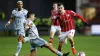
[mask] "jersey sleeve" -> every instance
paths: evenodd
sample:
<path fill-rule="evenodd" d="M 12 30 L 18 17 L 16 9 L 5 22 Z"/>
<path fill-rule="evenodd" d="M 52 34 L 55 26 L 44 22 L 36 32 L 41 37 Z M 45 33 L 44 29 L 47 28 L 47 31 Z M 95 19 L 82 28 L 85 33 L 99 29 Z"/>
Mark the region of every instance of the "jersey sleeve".
<path fill-rule="evenodd" d="M 28 25 L 32 24 L 32 21 L 28 20 L 27 19 L 25 23 Z"/>
<path fill-rule="evenodd" d="M 25 23 L 25 28 L 29 28 L 29 25 L 33 24 L 32 23 L 32 21 L 28 20 L 26 20 Z"/>
<path fill-rule="evenodd" d="M 78 14 L 73 11 L 70 11 L 71 15 L 74 16 L 78 17 L 80 19 L 84 22 L 86 22 L 86 21 L 82 16 Z"/>
<path fill-rule="evenodd" d="M 27 19 L 27 16 L 28 10 L 24 9 L 25 16 Z"/>
<path fill-rule="evenodd" d="M 70 14 L 73 16 L 76 16 L 77 13 L 73 12 L 75 11 L 70 10 Z"/>
<path fill-rule="evenodd" d="M 11 14 L 11 18 L 15 18 L 14 17 L 15 10 L 13 10 Z"/>

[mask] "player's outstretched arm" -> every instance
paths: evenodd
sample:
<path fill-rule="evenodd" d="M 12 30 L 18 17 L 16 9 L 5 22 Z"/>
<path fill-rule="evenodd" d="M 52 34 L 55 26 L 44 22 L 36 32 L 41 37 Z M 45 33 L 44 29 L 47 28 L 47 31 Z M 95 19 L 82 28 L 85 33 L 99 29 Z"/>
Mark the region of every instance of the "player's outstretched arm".
<path fill-rule="evenodd" d="M 13 23 L 13 18 L 9 18 L 11 19 L 5 24 L 5 27 L 9 27 L 8 26 L 12 21 Z"/>
<path fill-rule="evenodd" d="M 75 12 L 71 10 L 70 13 L 72 16 L 75 16 L 82 20 L 83 22 L 87 22 L 82 16 L 77 13 L 75 13 Z"/>
<path fill-rule="evenodd" d="M 84 22 L 87 22 L 83 17 L 78 14 L 75 15 Z"/>
<path fill-rule="evenodd" d="M 76 14 L 77 17 L 83 21 L 84 26 L 89 26 L 88 22 L 81 16 L 78 14 Z"/>
<path fill-rule="evenodd" d="M 53 17 L 51 15 L 50 17 L 45 19 L 46 23 L 47 22 Z"/>

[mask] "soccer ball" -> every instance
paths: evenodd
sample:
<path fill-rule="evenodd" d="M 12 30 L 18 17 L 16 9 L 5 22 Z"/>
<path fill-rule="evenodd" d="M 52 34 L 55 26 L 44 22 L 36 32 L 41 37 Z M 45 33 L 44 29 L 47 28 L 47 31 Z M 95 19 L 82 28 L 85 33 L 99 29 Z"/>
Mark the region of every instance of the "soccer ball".
<path fill-rule="evenodd" d="M 79 51 L 78 56 L 85 56 L 85 53 L 84 52 L 80 52 Z"/>

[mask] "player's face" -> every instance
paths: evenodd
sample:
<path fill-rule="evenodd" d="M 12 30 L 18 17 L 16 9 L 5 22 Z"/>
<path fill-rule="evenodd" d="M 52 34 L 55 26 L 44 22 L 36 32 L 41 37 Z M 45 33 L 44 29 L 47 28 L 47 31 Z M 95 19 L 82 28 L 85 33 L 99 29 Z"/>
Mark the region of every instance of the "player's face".
<path fill-rule="evenodd" d="M 60 6 L 58 6 L 58 13 L 61 13 L 59 14 L 63 13 L 64 9 L 64 6 L 62 5 Z"/>
<path fill-rule="evenodd" d="M 57 4 L 53 4 L 53 9 L 57 9 Z"/>
<path fill-rule="evenodd" d="M 17 3 L 17 6 L 20 10 L 23 6 L 23 3 L 22 2 L 18 2 L 20 3 Z"/>
<path fill-rule="evenodd" d="M 35 15 L 33 14 L 31 14 L 30 17 L 33 22 L 35 19 Z"/>

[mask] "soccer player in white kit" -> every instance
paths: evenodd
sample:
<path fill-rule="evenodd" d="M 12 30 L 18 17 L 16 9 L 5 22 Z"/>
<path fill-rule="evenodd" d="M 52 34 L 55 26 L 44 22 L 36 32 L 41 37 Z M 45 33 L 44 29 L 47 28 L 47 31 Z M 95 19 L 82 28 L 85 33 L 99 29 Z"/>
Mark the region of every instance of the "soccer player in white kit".
<path fill-rule="evenodd" d="M 27 16 L 27 20 L 25 22 L 25 29 L 28 33 L 30 41 L 31 49 L 31 51 L 30 56 L 36 56 L 36 53 L 37 47 L 45 47 L 49 49 L 51 51 L 59 56 L 68 56 L 69 54 L 69 52 L 64 54 L 61 52 L 57 50 L 51 45 L 48 43 L 46 43 L 48 42 L 43 39 L 41 37 L 40 39 L 37 28 L 33 22 L 35 19 L 35 14 L 31 12 L 28 12 Z"/>
<path fill-rule="evenodd" d="M 12 22 L 14 22 L 15 30 L 18 36 L 18 41 L 17 50 L 15 54 L 15 56 L 19 56 L 18 55 L 22 47 L 22 43 L 24 42 L 24 38 L 25 34 L 24 24 L 27 14 L 28 11 L 27 10 L 23 8 L 23 2 L 21 1 L 17 1 L 17 8 L 15 8 L 12 12 L 11 17 L 7 24 L 4 26 L 6 27 Z"/>

